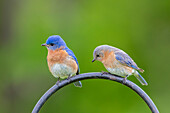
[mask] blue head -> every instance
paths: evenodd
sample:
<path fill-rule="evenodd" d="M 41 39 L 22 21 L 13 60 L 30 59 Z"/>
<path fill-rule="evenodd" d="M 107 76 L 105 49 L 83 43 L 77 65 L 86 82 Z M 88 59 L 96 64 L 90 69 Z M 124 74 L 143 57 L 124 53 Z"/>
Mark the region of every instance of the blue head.
<path fill-rule="evenodd" d="M 49 49 L 54 50 L 61 47 L 61 46 L 66 47 L 66 44 L 62 38 L 58 35 L 52 35 L 54 36 L 50 36 L 47 40 L 45 44 L 42 44 L 42 46 L 45 46 Z"/>

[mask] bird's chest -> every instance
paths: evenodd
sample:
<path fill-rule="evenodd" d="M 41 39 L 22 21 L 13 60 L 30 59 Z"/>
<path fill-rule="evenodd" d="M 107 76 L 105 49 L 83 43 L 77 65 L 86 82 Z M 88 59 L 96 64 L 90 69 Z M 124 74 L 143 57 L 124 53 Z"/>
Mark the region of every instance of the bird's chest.
<path fill-rule="evenodd" d="M 105 68 L 114 68 L 118 67 L 119 63 L 116 61 L 113 51 L 112 53 L 108 53 L 106 54 L 105 52 L 105 57 L 103 58 L 102 63 L 104 64 Z"/>
<path fill-rule="evenodd" d="M 49 69 L 51 72 L 53 76 L 58 78 L 59 77 L 63 79 L 69 77 L 67 76 L 71 76 L 75 74 L 76 74 L 76 73 L 78 69 L 78 67 L 75 61 L 69 56 L 67 52 L 63 50 L 58 50 L 60 51 L 49 51 L 48 53 L 47 60 L 49 68 Z"/>
<path fill-rule="evenodd" d="M 51 50 L 48 50 L 48 53 L 47 60 L 50 66 L 51 65 L 52 65 L 56 63 L 62 63 L 66 62 L 68 55 L 68 53 L 66 51 L 62 50 L 53 50 L 55 51 Z"/>

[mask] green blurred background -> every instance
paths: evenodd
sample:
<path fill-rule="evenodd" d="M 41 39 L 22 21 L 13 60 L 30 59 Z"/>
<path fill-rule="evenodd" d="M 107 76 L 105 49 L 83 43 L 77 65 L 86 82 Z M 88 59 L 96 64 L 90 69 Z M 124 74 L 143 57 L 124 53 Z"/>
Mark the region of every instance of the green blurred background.
<path fill-rule="evenodd" d="M 169 69 L 170 57 L 170 1 L 168 0 L 112 0 L 36 0 L 1 0 L 0 3 L 1 10 L 0 27 L 0 38 L 1 36 L 0 47 L 1 57 L 0 70 L 1 74 L 0 79 L 0 113 L 29 113 L 31 111 L 38 100 L 51 86 L 55 84 L 56 80 L 51 74 L 48 69 L 46 60 L 47 52 L 46 48 L 41 46 L 50 35 L 58 34 L 64 39 L 67 44 L 74 52 L 78 59 L 80 67 L 81 73 L 91 72 L 106 71 L 103 65 L 100 62 L 90 63 L 93 58 L 92 54 L 95 47 L 104 44 L 108 44 L 122 49 L 128 53 L 140 67 L 146 71 L 142 75 L 150 85 L 146 86 L 143 86 L 132 76 L 128 78 L 137 84 L 148 93 L 148 94 L 154 101 L 161 113 L 168 113 L 170 110 L 170 81 Z M 72 84 L 62 89 L 51 97 L 44 105 L 40 112 L 45 113 L 114 113 L 151 113 L 148 107 L 145 103 L 135 92 L 124 86 L 115 82 L 104 80 L 84 80 L 82 89 L 77 88 Z"/>

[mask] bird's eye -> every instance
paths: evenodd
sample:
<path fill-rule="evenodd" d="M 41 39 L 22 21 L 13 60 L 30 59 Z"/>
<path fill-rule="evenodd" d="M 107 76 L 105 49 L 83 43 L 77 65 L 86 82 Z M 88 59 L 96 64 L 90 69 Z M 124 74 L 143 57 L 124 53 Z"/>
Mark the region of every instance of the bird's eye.
<path fill-rule="evenodd" d="M 55 44 L 51 43 L 50 46 L 53 46 Z"/>
<path fill-rule="evenodd" d="M 96 55 L 96 57 L 99 57 L 99 55 Z"/>

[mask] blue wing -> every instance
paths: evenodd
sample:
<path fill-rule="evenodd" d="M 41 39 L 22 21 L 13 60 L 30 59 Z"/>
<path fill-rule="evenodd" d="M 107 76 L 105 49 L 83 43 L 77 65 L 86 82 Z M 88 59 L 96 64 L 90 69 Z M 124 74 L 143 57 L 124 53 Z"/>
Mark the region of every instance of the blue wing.
<path fill-rule="evenodd" d="M 72 50 L 71 50 L 67 47 L 64 48 L 69 55 L 72 56 L 72 57 L 76 62 L 78 66 L 78 70 L 76 74 L 79 74 L 80 69 L 79 71 L 79 65 L 77 59 Z"/>
<path fill-rule="evenodd" d="M 115 51 L 115 57 L 118 61 L 124 65 L 131 67 L 138 70 L 139 69 L 136 63 L 132 60 L 130 56 L 125 53 L 121 51 L 117 51 L 116 53 Z"/>

